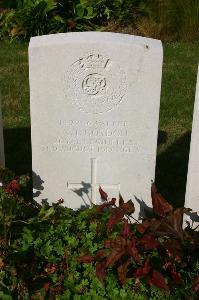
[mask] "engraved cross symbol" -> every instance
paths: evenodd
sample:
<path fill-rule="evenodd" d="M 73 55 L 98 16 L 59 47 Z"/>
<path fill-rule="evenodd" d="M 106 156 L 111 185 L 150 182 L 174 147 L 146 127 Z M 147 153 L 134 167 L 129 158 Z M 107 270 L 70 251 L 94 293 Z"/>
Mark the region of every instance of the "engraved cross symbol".
<path fill-rule="evenodd" d="M 91 190 L 91 204 L 96 204 L 97 200 L 97 193 L 99 189 L 99 186 L 103 186 L 101 187 L 106 190 L 107 189 L 120 190 L 120 184 L 111 184 L 109 185 L 101 183 L 97 183 L 97 164 L 98 158 L 91 158 L 91 183 L 88 184 L 83 182 L 79 183 L 67 183 L 67 188 L 72 190 L 76 192 L 78 195 L 78 191 L 80 191 L 79 195 L 84 189 L 87 189 L 88 191 L 88 186 Z"/>

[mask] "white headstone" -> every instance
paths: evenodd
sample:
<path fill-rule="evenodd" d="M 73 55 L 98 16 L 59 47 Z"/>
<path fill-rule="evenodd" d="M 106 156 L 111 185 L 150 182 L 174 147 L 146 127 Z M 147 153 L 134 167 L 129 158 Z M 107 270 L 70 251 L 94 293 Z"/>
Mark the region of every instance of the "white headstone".
<path fill-rule="evenodd" d="M 1 109 L 1 94 L 0 97 L 0 168 L 3 167 L 4 169 L 5 165 L 5 161 L 4 146 L 3 130 L 2 110 Z"/>
<path fill-rule="evenodd" d="M 138 210 L 139 205 L 134 196 L 150 205 L 151 201 L 150 192 L 151 182 L 154 178 L 158 127 L 162 64 L 162 46 L 160 41 L 151 39 L 122 34 L 113 33 L 83 32 L 52 35 L 32 38 L 29 46 L 30 72 L 30 78 L 32 149 L 34 184 L 37 191 L 37 202 L 47 198 L 49 203 L 54 202 L 60 198 L 65 199 L 65 205 L 74 209 L 101 201 L 98 193 L 99 185 L 112 197 L 117 197 L 120 191 L 126 200 L 133 199 Z"/>
<path fill-rule="evenodd" d="M 190 208 L 195 212 L 199 212 L 199 68 L 198 69 L 198 73 L 196 91 L 194 110 L 192 128 L 191 141 L 190 148 L 189 161 L 187 179 L 186 191 L 185 202 L 185 207 Z M 190 220 L 190 218 L 194 221 L 199 222 L 199 218 L 191 213 L 189 218 L 187 215 L 186 220 Z M 198 214 L 199 217 L 199 213 Z"/>

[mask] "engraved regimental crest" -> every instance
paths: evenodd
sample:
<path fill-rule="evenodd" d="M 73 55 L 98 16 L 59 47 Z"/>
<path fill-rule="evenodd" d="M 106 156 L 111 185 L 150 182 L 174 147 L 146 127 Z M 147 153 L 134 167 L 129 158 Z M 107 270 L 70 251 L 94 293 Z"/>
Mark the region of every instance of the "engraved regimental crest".
<path fill-rule="evenodd" d="M 77 60 L 71 65 L 67 71 L 65 80 L 66 93 L 68 100 L 70 101 L 83 112 L 97 114 L 109 111 L 115 107 L 121 102 L 125 95 L 126 91 L 126 77 L 124 72 L 118 64 L 118 63 L 103 55 L 98 53 L 92 52 L 82 57 Z"/>

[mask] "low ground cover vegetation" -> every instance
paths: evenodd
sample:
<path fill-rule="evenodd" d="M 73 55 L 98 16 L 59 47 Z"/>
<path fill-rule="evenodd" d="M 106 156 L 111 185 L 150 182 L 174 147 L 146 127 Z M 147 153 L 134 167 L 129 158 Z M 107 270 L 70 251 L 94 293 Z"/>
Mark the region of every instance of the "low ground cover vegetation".
<path fill-rule="evenodd" d="M 99 200 L 101 197 L 101 204 L 78 211 L 62 207 L 63 200 L 61 199 L 50 206 L 46 202 L 41 206 L 26 196 L 29 183 L 28 176 L 15 177 L 13 173 L 7 170 L 1 170 L 0 205 L 0 299 L 7 299 L 117 299 L 198 299 L 199 285 L 199 236 L 194 224 L 188 224 L 184 230 L 182 224 L 183 214 L 191 210 L 183 208 L 174 209 L 157 191 L 154 183 L 151 190 L 153 211 L 151 211 L 150 217 L 139 220 L 134 219 L 134 204 L 130 199 L 126 203 L 120 194 L 119 199 L 109 199 L 108 195 L 99 186 Z"/>

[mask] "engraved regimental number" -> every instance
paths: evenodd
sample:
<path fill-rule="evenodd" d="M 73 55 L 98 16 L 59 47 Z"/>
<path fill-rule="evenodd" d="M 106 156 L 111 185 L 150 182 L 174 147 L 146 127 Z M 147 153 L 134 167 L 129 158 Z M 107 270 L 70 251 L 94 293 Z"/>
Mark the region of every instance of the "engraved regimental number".
<path fill-rule="evenodd" d="M 97 52 L 89 53 L 78 59 L 69 67 L 66 73 L 64 87 L 65 85 L 65 93 L 68 100 L 80 110 L 86 113 L 97 114 L 105 112 L 117 107 L 124 97 L 126 93 L 126 77 L 125 73 L 118 64 L 118 63 L 103 55 Z"/>

